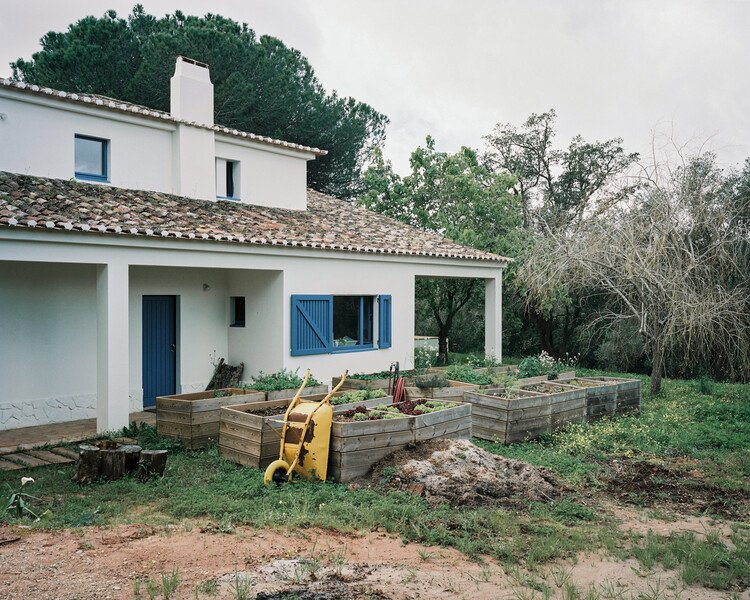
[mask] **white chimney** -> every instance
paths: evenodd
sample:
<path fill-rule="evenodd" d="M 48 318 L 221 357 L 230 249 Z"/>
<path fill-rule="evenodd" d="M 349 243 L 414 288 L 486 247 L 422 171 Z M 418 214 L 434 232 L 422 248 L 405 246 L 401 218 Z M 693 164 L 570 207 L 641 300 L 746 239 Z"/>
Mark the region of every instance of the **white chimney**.
<path fill-rule="evenodd" d="M 176 194 L 194 198 L 210 200 L 216 198 L 215 179 L 215 149 L 214 132 L 209 129 L 179 123 L 173 137 L 173 189 Z M 171 115 L 181 120 L 211 127 L 214 123 L 214 109 L 213 86 L 210 80 L 208 65 L 178 55 L 174 75 L 171 79 Z"/>
<path fill-rule="evenodd" d="M 208 65 L 186 57 L 178 56 L 173 77 L 171 79 L 171 96 L 170 111 L 172 116 L 180 119 L 205 125 L 214 125 L 214 97 L 213 86 L 211 82 Z"/>

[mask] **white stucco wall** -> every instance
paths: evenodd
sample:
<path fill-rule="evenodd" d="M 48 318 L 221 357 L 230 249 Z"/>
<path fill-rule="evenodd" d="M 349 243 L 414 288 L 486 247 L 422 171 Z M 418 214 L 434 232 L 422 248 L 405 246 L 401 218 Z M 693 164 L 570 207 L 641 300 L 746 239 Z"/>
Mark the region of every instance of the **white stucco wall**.
<path fill-rule="evenodd" d="M 74 137 L 76 133 L 110 140 L 109 156 L 110 184 L 121 187 L 168 192 L 172 191 L 172 127 L 143 119 L 120 120 L 95 109 L 80 112 L 58 108 L 54 101 L 39 102 L 26 100 L 22 102 L 0 89 L 0 113 L 7 115 L 0 122 L 0 170 L 63 179 L 73 179 L 75 170 Z"/>
<path fill-rule="evenodd" d="M 242 202 L 300 210 L 306 209 L 306 163 L 315 157 L 309 153 L 268 146 L 186 125 L 179 125 L 88 107 L 52 98 L 38 97 L 10 89 L 0 88 L 0 113 L 5 115 L 0 121 L 0 170 L 31 175 L 64 179 L 75 177 L 74 136 L 80 134 L 109 140 L 109 184 L 125 188 L 173 193 L 198 199 L 215 200 L 217 195 L 215 157 L 240 161 L 240 198 Z"/>
<path fill-rule="evenodd" d="M 264 206 L 272 206 L 297 210 L 305 210 L 307 202 L 306 167 L 306 158 L 302 155 L 293 155 L 279 151 L 272 152 L 258 149 L 228 136 L 217 136 L 215 147 L 215 155 L 219 158 L 240 161 L 240 191 L 239 198 L 241 202 Z"/>
<path fill-rule="evenodd" d="M 92 265 L 0 262 L 0 380 L 4 389 L 0 401 L 0 430 L 32 425 L 94 417 L 96 413 L 96 268 Z"/>

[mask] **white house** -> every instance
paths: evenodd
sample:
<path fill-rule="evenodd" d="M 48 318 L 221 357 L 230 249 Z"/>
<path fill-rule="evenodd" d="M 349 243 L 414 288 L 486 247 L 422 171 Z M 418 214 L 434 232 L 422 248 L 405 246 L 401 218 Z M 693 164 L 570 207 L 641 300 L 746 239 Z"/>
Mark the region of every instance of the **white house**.
<path fill-rule="evenodd" d="M 245 375 L 308 367 L 322 381 L 343 371 L 362 372 L 385 369 L 395 360 L 405 368 L 412 366 L 414 342 L 414 284 L 417 277 L 474 277 L 486 281 L 486 353 L 501 356 L 501 276 L 508 259 L 451 242 L 306 188 L 306 164 L 325 151 L 222 127 L 213 123 L 213 90 L 207 65 L 179 57 L 171 84 L 170 114 L 98 96 L 62 92 L 0 78 L 0 382 L 0 430 L 96 416 L 100 432 L 126 426 L 129 412 L 153 405 L 156 395 L 204 389 L 213 371 L 212 356 L 246 364 Z"/>

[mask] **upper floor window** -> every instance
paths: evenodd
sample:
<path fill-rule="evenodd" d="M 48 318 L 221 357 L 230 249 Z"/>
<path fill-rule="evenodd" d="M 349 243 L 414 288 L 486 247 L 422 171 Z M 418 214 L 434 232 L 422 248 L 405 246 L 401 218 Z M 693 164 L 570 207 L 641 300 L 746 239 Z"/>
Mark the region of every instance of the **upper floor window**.
<path fill-rule="evenodd" d="M 109 141 L 104 139 L 75 134 L 75 178 L 80 179 L 99 181 L 109 181 L 108 162 L 108 153 Z"/>
<path fill-rule="evenodd" d="M 217 198 L 226 199 L 240 199 L 240 165 L 239 161 L 216 158 L 216 170 Z"/>

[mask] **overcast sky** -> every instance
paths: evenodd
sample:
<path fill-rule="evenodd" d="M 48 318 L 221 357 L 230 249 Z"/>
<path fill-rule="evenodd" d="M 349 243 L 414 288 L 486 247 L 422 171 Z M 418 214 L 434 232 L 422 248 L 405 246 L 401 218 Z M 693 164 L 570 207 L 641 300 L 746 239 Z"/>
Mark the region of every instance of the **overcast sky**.
<path fill-rule="evenodd" d="M 511 1 L 489 0 L 304 0 L 141 0 L 147 11 L 160 16 L 179 8 L 185 13 L 202 15 L 210 5 L 212 11 L 247 23 L 259 33 L 275 35 L 307 56 L 325 87 L 369 103 L 390 117 L 385 153 L 401 173 L 408 168 L 408 155 L 430 133 L 441 149 L 455 151 L 462 145 L 481 147 L 482 137 L 498 122 L 522 123 L 529 114 L 553 107 L 558 111 L 561 144 L 578 132 L 588 139 L 624 138 L 627 150 L 647 153 L 652 130 L 673 127 L 681 138 L 712 138 L 711 144 L 724 164 L 737 164 L 750 154 L 750 0 L 715 0 L 704 2 L 685 0 L 525 0 Z M 0 0 L 0 76 L 10 76 L 9 62 L 19 57 L 29 58 L 39 47 L 39 38 L 49 30 L 61 31 L 78 18 L 91 14 L 99 16 L 110 7 L 127 16 L 135 2 L 119 0 Z"/>

